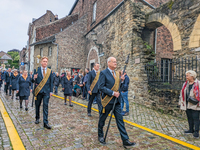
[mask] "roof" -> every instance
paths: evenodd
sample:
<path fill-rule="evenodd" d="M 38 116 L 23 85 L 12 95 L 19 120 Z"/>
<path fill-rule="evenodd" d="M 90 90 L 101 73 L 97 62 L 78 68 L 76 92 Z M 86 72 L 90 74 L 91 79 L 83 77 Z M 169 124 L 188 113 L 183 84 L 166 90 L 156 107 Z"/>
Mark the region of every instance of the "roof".
<path fill-rule="evenodd" d="M 12 60 L 12 58 L 11 58 L 5 54 L 6 55 L 3 55 L 0 59 L 7 60 Z"/>
<path fill-rule="evenodd" d="M 50 43 L 55 41 L 55 35 L 51 36 L 50 36 L 43 39 L 30 45 L 31 46 L 33 46 L 43 44 Z"/>
<path fill-rule="evenodd" d="M 76 6 L 79 0 L 76 0 L 73 6 L 72 7 L 72 8 L 69 13 L 68 15 L 72 15 L 71 14 Z"/>

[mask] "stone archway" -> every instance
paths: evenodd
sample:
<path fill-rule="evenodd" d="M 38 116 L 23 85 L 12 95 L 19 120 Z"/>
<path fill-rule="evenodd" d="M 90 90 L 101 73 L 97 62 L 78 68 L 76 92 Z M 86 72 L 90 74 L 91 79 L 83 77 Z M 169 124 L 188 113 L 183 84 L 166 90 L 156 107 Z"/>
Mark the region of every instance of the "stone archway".
<path fill-rule="evenodd" d="M 86 66 L 88 68 L 91 70 L 92 70 L 92 65 L 97 62 L 100 64 L 100 57 L 99 59 L 98 55 L 99 57 L 98 48 L 94 46 L 94 47 L 91 48 L 88 54 Z"/>
<path fill-rule="evenodd" d="M 160 13 L 155 13 L 150 15 L 149 15 L 147 19 L 146 26 L 150 29 L 154 30 L 159 27 L 163 25 L 168 29 L 171 34 L 173 42 L 173 49 L 174 51 L 181 50 L 182 48 L 181 42 L 181 38 L 180 33 L 176 24 L 172 22 L 168 16 L 164 14 Z"/>
<path fill-rule="evenodd" d="M 191 48 L 200 47 L 200 15 L 199 15 L 194 25 L 194 27 L 190 36 L 189 44 L 189 48 Z"/>

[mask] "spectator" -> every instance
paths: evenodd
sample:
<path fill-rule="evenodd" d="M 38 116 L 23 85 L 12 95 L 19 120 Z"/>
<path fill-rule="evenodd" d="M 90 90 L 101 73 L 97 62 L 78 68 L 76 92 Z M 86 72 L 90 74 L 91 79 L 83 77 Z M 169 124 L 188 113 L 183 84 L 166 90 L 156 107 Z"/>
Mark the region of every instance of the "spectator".
<path fill-rule="evenodd" d="M 79 86 L 81 87 L 82 93 L 82 98 L 84 101 L 87 93 L 85 93 L 85 85 L 83 84 L 86 73 L 85 70 L 82 74 L 82 76 L 81 81 Z"/>
<path fill-rule="evenodd" d="M 10 84 L 12 72 L 11 74 L 11 68 L 8 68 L 8 70 L 5 74 L 5 88 L 6 96 L 8 91 L 7 91 L 9 88 L 9 96 L 11 96 L 11 88 Z"/>
<path fill-rule="evenodd" d="M 65 70 L 63 70 L 61 76 L 60 75 L 61 80 L 61 84 L 64 83 L 62 82 L 63 78 L 64 77 L 66 76 Z M 61 92 L 63 92 L 62 90 Z M 66 72 L 67 72 L 67 71 L 66 70 Z"/>
<path fill-rule="evenodd" d="M 72 90 L 73 92 L 73 96 L 78 97 L 81 93 L 81 89 L 79 85 L 78 86 L 76 79 L 74 82 L 74 86 Z"/>
<path fill-rule="evenodd" d="M 55 76 L 53 82 L 55 90 L 55 93 L 57 96 L 58 92 L 58 88 L 61 81 L 60 77 L 58 73 L 59 72 L 54 73 L 57 75 Z"/>
<path fill-rule="evenodd" d="M 187 117 L 189 126 L 189 130 L 185 131 L 185 134 L 193 134 L 194 138 L 199 138 L 199 127 L 200 123 L 199 118 L 199 111 L 200 109 L 199 102 L 196 104 L 191 103 L 190 98 L 196 99 L 196 100 L 200 101 L 200 95 L 199 91 L 200 87 L 200 83 L 196 78 L 197 75 L 195 71 L 190 70 L 186 72 L 186 77 L 187 81 L 183 84 L 183 87 L 180 94 L 180 98 L 179 102 L 180 108 L 181 110 L 185 110 L 186 112 Z"/>
<path fill-rule="evenodd" d="M 121 101 L 121 105 L 122 115 L 125 116 L 129 115 L 129 107 L 128 94 L 129 82 L 129 78 L 127 74 L 126 75 L 126 70 L 124 73 L 125 76 L 125 80 L 122 82 L 121 89 L 122 92 L 121 93 L 122 98 Z M 126 105 L 126 111 L 124 112 L 123 110 L 124 106 L 124 102 Z M 123 74 L 123 71 L 120 73 Z"/>
<path fill-rule="evenodd" d="M 73 85 L 73 80 L 71 76 L 71 73 L 69 72 L 67 72 L 67 76 L 63 77 L 62 83 L 63 81 L 62 86 L 64 92 L 65 104 L 66 105 L 67 105 L 66 102 L 67 96 L 69 96 L 69 106 L 72 107 L 73 107 L 72 102 L 71 104 L 71 100 Z"/>
<path fill-rule="evenodd" d="M 0 74 L 0 92 L 1 90 L 1 89 L 3 81 L 3 76 L 1 71 Z"/>

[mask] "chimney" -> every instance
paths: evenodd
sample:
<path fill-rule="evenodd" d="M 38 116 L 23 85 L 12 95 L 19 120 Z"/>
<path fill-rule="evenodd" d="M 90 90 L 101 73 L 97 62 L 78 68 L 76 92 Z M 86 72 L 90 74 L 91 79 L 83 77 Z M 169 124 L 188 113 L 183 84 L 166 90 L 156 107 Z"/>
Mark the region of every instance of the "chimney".
<path fill-rule="evenodd" d="M 58 20 L 58 15 L 56 13 L 55 17 L 55 20 Z"/>

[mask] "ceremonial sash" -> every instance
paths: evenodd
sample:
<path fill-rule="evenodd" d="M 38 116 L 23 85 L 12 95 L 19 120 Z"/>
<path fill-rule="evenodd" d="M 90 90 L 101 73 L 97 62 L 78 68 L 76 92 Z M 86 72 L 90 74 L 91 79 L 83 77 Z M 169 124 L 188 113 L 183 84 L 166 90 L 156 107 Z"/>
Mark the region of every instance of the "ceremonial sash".
<path fill-rule="evenodd" d="M 35 100 L 37 100 L 37 96 L 38 94 L 44 86 L 46 83 L 51 73 L 51 69 L 47 68 L 47 72 L 44 78 L 43 79 L 35 89 Z"/>
<path fill-rule="evenodd" d="M 105 113 L 105 108 L 110 101 L 111 101 L 114 96 L 111 96 L 111 97 L 107 95 L 103 98 L 105 99 L 101 99 L 102 103 L 103 109 L 102 113 Z M 111 89 L 113 91 L 117 92 L 119 88 L 120 82 L 119 72 L 116 72 L 115 84 L 114 85 Z"/>
<path fill-rule="evenodd" d="M 90 95 L 92 95 L 92 92 L 95 86 L 98 81 L 100 73 L 101 72 L 98 72 L 90 87 L 91 93 Z"/>

